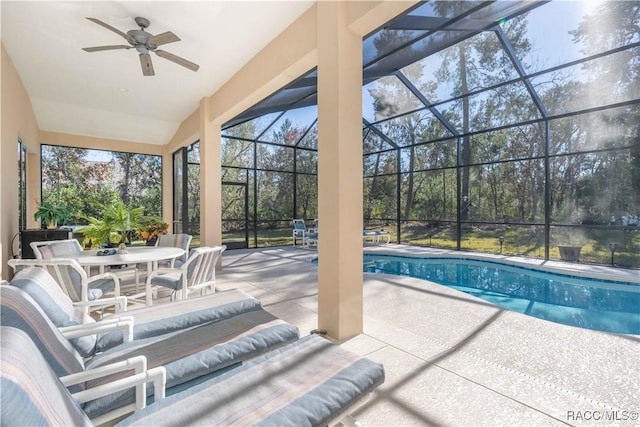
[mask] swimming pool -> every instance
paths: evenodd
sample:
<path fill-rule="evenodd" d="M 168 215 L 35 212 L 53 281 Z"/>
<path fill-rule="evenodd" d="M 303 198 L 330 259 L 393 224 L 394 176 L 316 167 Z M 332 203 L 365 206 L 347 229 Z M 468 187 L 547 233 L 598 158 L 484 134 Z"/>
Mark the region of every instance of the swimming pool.
<path fill-rule="evenodd" d="M 469 294 L 510 310 L 554 322 L 585 328 L 617 333 L 640 334 L 640 286 L 632 283 L 591 279 L 546 272 L 489 261 L 482 261 L 460 258 L 417 258 L 383 255 L 364 254 L 364 272 L 408 276 L 434 282 Z"/>

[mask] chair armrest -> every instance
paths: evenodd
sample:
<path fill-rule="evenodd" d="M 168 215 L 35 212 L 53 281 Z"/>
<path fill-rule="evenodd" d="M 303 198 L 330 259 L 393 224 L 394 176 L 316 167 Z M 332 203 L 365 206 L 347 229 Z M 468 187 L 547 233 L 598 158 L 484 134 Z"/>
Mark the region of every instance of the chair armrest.
<path fill-rule="evenodd" d="M 128 304 L 128 300 L 127 296 L 119 296 L 117 297 L 112 297 L 102 298 L 95 300 L 87 301 L 73 302 L 73 306 L 84 307 L 88 307 L 99 306 L 101 307 L 113 305 L 119 307 L 116 307 L 116 311 L 126 311 Z"/>
<path fill-rule="evenodd" d="M 136 402 L 101 415 L 91 420 L 96 425 L 100 425 L 146 406 L 146 383 L 151 382 L 154 387 L 154 400 L 165 398 L 166 378 L 166 369 L 161 366 L 147 370 L 146 356 L 137 356 L 126 360 L 62 377 L 59 379 L 66 387 L 121 372 L 134 371 L 133 375 L 72 394 L 75 400 L 80 404 L 115 392 L 136 387 Z"/>
<path fill-rule="evenodd" d="M 120 297 L 120 279 L 116 274 L 109 272 L 104 273 L 89 277 L 87 277 L 87 285 L 92 283 L 97 280 L 104 279 L 110 279 L 114 281 L 114 291 L 115 297 Z M 116 307 L 116 311 L 118 311 L 118 307 Z"/>
<path fill-rule="evenodd" d="M 110 279 L 114 280 L 115 285 L 115 289 L 117 290 L 116 296 L 119 296 L 120 280 L 120 278 L 115 274 L 111 272 L 107 272 L 91 276 L 87 278 L 87 283 L 91 283 L 97 280 L 104 279 Z"/>
<path fill-rule="evenodd" d="M 122 330 L 123 336 L 123 342 L 129 342 L 133 340 L 133 336 L 134 318 L 131 316 L 125 316 L 117 319 L 107 319 L 92 323 L 62 327 L 58 328 L 59 330 L 65 338 L 70 339 L 101 333 L 104 333 L 116 330 Z"/>
<path fill-rule="evenodd" d="M 42 266 L 42 260 L 34 259 L 27 259 L 15 258 L 7 261 L 7 263 L 16 273 L 19 269 L 17 268 L 23 266 L 28 266 L 35 267 Z"/>

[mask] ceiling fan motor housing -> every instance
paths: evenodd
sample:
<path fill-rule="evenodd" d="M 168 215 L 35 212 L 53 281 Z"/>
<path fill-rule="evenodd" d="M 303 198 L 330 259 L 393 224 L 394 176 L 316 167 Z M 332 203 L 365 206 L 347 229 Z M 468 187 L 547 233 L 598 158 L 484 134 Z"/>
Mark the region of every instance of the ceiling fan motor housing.
<path fill-rule="evenodd" d="M 136 24 L 143 29 L 146 28 L 148 28 L 150 24 L 150 22 L 148 19 L 141 17 L 136 17 L 135 20 Z"/>
<path fill-rule="evenodd" d="M 146 45 L 148 41 L 148 39 L 153 36 L 152 35 L 142 30 L 130 30 L 126 33 L 130 36 L 136 41 L 136 45 L 139 44 Z"/>

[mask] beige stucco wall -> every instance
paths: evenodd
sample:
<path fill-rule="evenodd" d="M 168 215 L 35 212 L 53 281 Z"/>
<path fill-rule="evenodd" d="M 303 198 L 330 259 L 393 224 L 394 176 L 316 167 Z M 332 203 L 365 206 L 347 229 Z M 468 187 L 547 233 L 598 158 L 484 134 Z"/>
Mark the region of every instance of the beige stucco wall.
<path fill-rule="evenodd" d="M 3 45 L 1 49 L 1 76 L 0 80 L 1 98 L 0 116 L 1 120 L 0 165 L 0 275 L 5 280 L 9 278 L 9 271 L 6 263 L 12 253 L 12 239 L 18 231 L 19 224 L 18 211 L 18 161 L 17 142 L 20 137 L 30 153 L 39 153 L 39 130 L 29 97 L 16 70 Z M 39 163 L 39 154 L 28 154 L 27 164 Z M 37 192 L 29 191 L 27 195 L 27 200 L 39 199 L 39 185 Z M 26 214 L 33 216 L 33 210 Z"/>
<path fill-rule="evenodd" d="M 64 134 L 39 130 L 31 102 L 18 73 L 3 45 L 1 52 L 1 99 L 0 119 L 1 129 L 0 160 L 0 277 L 6 280 L 11 276 L 6 263 L 18 249 L 17 239 L 12 245 L 12 240 L 18 231 L 19 223 L 17 206 L 19 205 L 18 180 L 18 163 L 17 142 L 19 137 L 28 148 L 27 168 L 27 227 L 36 227 L 37 223 L 32 218 L 40 198 L 40 144 L 60 145 L 160 155 L 165 153 L 166 147 L 157 145 Z M 164 197 L 170 201 L 171 175 L 169 172 L 169 180 L 164 180 L 164 186 L 169 188 L 169 195 Z"/>

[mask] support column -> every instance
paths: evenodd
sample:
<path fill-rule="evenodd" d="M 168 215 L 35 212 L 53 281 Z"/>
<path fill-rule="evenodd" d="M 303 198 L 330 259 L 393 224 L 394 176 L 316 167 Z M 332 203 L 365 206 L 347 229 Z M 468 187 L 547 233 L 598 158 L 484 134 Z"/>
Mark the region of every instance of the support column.
<path fill-rule="evenodd" d="M 222 197 L 221 182 L 221 127 L 219 123 L 210 121 L 210 104 L 207 98 L 203 98 L 200 103 L 200 222 L 200 246 L 215 246 L 221 244 L 222 236 L 221 201 Z"/>
<path fill-rule="evenodd" d="M 319 229 L 318 327 L 327 330 L 330 337 L 341 341 L 363 332 L 362 217 L 363 213 L 362 110 L 362 38 L 347 28 L 347 2 L 317 1 L 318 15 L 318 180 Z"/>

